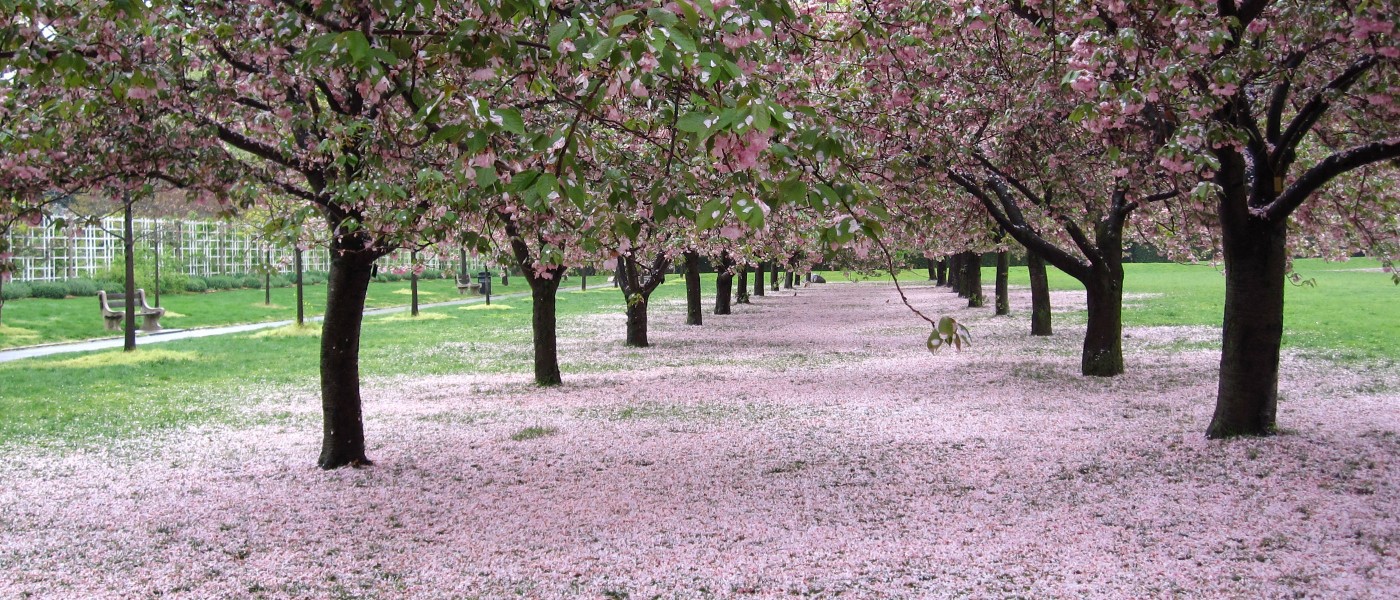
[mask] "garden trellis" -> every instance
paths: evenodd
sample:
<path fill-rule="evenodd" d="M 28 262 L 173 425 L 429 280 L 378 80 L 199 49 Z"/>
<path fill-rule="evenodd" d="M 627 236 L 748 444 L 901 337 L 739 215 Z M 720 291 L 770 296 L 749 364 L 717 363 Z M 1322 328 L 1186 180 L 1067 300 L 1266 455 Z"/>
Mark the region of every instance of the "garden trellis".
<path fill-rule="evenodd" d="M 135 219 L 133 225 L 138 252 L 152 252 L 158 245 L 163 259 L 176 259 L 167 268 L 183 265 L 184 274 L 196 276 L 241 274 L 259 272 L 269 261 L 278 274 L 293 272 L 293 248 L 286 244 L 269 242 L 247 225 L 223 221 L 158 219 Z M 122 246 L 118 233 L 121 229 L 121 217 L 103 218 L 101 228 L 93 225 L 56 228 L 49 220 L 38 226 L 16 226 L 7 234 L 14 253 L 13 279 L 20 281 L 47 281 L 96 277 L 120 261 Z M 324 248 L 313 247 L 303 254 L 304 268 L 310 271 L 328 270 L 329 258 Z M 380 260 L 382 268 L 407 268 L 411 263 L 408 251 L 400 251 Z M 421 252 L 419 258 L 427 269 L 452 267 L 429 252 Z"/>

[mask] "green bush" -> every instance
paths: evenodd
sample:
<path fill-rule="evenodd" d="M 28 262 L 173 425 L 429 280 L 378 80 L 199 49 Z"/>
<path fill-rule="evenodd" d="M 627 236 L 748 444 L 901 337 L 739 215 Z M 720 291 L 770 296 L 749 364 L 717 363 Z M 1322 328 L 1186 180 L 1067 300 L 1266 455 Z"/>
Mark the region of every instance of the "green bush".
<path fill-rule="evenodd" d="M 238 282 L 233 277 L 225 275 L 213 275 L 206 278 L 207 287 L 211 290 L 227 290 L 232 289 L 238 286 Z"/>
<path fill-rule="evenodd" d="M 68 288 L 64 283 L 60 282 L 45 281 L 33 284 L 32 289 L 32 296 L 37 298 L 56 299 L 64 299 L 68 294 Z"/>
<path fill-rule="evenodd" d="M 185 273 L 187 265 L 172 252 L 162 251 L 160 258 L 160 280 L 159 289 L 165 292 L 185 290 L 189 276 Z M 134 270 L 136 283 L 135 287 L 153 293 L 157 286 L 155 280 L 155 254 L 148 248 L 138 248 L 135 254 Z M 119 253 L 110 265 L 104 270 L 97 273 L 93 278 L 98 281 L 99 289 L 114 290 L 124 288 L 125 276 L 125 265 L 122 257 Z"/>
<path fill-rule="evenodd" d="M 207 281 L 203 278 L 195 276 L 190 276 L 186 282 L 185 291 L 195 293 L 199 293 L 207 291 L 209 288 Z"/>
<path fill-rule="evenodd" d="M 303 273 L 303 282 L 307 285 L 316 285 L 324 283 L 328 280 L 328 273 L 324 271 L 307 271 Z"/>
<path fill-rule="evenodd" d="M 270 285 L 275 288 L 280 288 L 287 287 L 293 283 L 293 281 L 287 277 L 282 275 L 273 275 L 270 281 Z"/>
<path fill-rule="evenodd" d="M 68 295 L 76 297 L 96 297 L 100 288 L 97 282 L 90 279 L 72 279 L 64 282 Z"/>
<path fill-rule="evenodd" d="M 0 300 L 16 300 L 31 297 L 32 293 L 32 287 L 30 283 L 10 281 L 3 284 L 3 288 L 0 288 Z"/>
<path fill-rule="evenodd" d="M 246 274 L 238 277 L 239 283 L 241 287 L 252 289 L 262 288 L 264 284 L 264 279 L 262 275 Z"/>

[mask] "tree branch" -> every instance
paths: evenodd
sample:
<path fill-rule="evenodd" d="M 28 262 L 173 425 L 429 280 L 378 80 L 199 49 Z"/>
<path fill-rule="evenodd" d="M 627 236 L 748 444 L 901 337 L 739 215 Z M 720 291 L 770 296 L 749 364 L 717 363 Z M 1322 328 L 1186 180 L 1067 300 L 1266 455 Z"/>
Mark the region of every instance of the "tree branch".
<path fill-rule="evenodd" d="M 1400 158 L 1400 137 L 1394 137 L 1387 140 L 1374 142 L 1346 150 L 1332 155 L 1307 170 L 1270 204 L 1260 209 L 1263 217 L 1270 220 L 1281 220 L 1286 218 L 1315 192 L 1332 179 L 1349 171 L 1368 165 L 1388 160 Z"/>

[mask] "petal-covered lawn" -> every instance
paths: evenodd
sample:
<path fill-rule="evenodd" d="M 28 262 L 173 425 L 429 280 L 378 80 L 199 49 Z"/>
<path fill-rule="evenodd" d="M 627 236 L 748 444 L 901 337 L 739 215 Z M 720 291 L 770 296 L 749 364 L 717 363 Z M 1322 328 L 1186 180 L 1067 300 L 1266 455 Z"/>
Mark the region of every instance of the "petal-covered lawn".
<path fill-rule="evenodd" d="M 1398 597 L 1400 580 L 1400 376 L 1286 357 L 1278 437 L 1213 443 L 1202 439 L 1214 399 L 1215 330 L 1187 328 L 1128 328 L 1128 374 L 1108 380 L 1078 377 L 1079 327 L 1073 314 L 1058 313 L 1054 338 L 1030 339 L 1026 296 L 1014 296 L 1015 317 L 994 318 L 939 288 L 906 288 L 925 312 L 964 319 L 976 338 L 970 351 L 932 355 L 923 348 L 928 328 L 906 311 L 889 284 L 830 284 L 753 299 L 730 316 L 706 315 L 704 327 L 683 326 L 682 305 L 652 306 L 652 349 L 624 348 L 622 314 L 562 323 L 566 385 L 536 390 L 525 376 L 464 376 L 369 381 L 365 396 L 372 468 L 323 472 L 313 467 L 320 437 L 315 391 L 272 390 L 250 410 L 294 413 L 280 423 L 240 429 L 190 430 L 98 451 L 54 452 L 23 448 L 0 464 L 0 597 L 374 598 L 1021 597 Z M 1082 305 L 1082 294 L 1056 295 L 1057 309 Z"/>

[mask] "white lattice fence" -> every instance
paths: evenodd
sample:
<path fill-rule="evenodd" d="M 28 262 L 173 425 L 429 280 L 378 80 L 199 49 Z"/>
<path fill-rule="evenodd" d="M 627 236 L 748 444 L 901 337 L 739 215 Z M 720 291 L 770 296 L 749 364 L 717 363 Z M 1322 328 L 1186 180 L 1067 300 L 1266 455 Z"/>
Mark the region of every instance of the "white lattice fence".
<path fill-rule="evenodd" d="M 213 221 L 134 219 L 133 226 L 138 251 L 153 252 L 158 248 L 162 257 L 173 257 L 183 265 L 186 274 L 201 276 L 258 272 L 264 264 L 271 264 L 279 272 L 289 274 L 293 271 L 293 249 L 287 246 L 267 243 L 248 228 L 229 222 Z M 46 223 L 38 227 L 16 226 L 8 235 L 15 262 L 14 280 L 22 281 L 43 281 L 98 276 L 121 257 L 122 244 L 115 232 L 120 232 L 122 225 L 119 216 L 103 220 L 103 227 L 75 227 L 59 230 Z M 303 253 L 304 270 L 323 271 L 329 269 L 329 255 L 324 249 L 313 248 Z M 382 268 L 406 267 L 411 264 L 409 251 L 398 251 L 378 261 Z M 429 269 L 456 267 L 440 261 L 430 252 L 420 253 L 420 261 Z M 174 265 L 163 264 L 164 269 Z"/>

